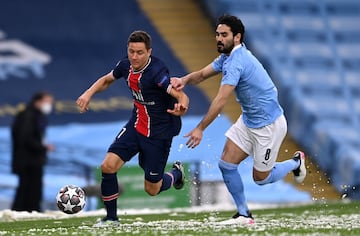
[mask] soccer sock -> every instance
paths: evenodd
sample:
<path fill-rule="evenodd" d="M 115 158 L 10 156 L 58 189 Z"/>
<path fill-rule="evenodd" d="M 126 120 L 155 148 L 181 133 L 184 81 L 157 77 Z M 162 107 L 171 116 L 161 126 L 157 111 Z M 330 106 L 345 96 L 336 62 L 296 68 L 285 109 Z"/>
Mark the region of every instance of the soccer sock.
<path fill-rule="evenodd" d="M 170 174 L 174 177 L 174 181 L 173 181 L 174 183 L 178 181 L 182 176 L 181 176 L 182 174 L 180 170 L 174 168 L 168 173 Z"/>
<path fill-rule="evenodd" d="M 259 181 L 254 181 L 259 185 L 263 185 L 276 182 L 277 181 L 284 178 L 289 172 L 299 167 L 299 162 L 292 159 L 289 160 L 281 162 L 276 162 L 275 165 L 268 176 L 268 177 L 263 180 Z"/>
<path fill-rule="evenodd" d="M 170 188 L 175 182 L 181 178 L 181 171 L 177 169 L 172 169 L 171 171 L 164 174 L 163 176 L 163 180 L 162 185 L 160 189 L 160 192 L 164 191 Z"/>
<path fill-rule="evenodd" d="M 170 188 L 174 182 L 174 178 L 172 174 L 170 173 L 165 173 L 163 176 L 162 183 L 159 193 L 166 190 Z"/>
<path fill-rule="evenodd" d="M 116 173 L 109 174 L 105 173 L 102 173 L 102 178 L 101 187 L 102 197 L 107 213 L 107 219 L 115 220 L 119 219 L 117 217 L 117 200 L 119 192 L 118 186 L 118 182 Z"/>
<path fill-rule="evenodd" d="M 236 164 L 226 162 L 222 160 L 220 160 L 218 164 L 220 169 L 222 173 L 224 182 L 227 187 L 228 190 L 232 196 L 234 200 L 238 210 L 238 213 L 242 215 L 247 216 L 249 211 L 246 201 L 244 193 L 244 188 L 242 180 L 240 175 L 237 169 L 238 165 Z"/>

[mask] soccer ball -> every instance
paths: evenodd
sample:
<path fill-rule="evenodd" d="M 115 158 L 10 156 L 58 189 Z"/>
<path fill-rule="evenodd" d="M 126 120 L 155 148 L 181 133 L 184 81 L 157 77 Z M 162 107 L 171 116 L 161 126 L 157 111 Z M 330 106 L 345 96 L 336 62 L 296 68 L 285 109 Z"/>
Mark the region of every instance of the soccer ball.
<path fill-rule="evenodd" d="M 85 195 L 84 191 L 79 187 L 74 185 L 67 185 L 63 187 L 62 187 L 59 192 L 58 192 L 56 197 L 57 205 L 58 208 L 65 213 L 70 214 L 74 214 L 80 212 L 84 207 L 86 202 Z"/>

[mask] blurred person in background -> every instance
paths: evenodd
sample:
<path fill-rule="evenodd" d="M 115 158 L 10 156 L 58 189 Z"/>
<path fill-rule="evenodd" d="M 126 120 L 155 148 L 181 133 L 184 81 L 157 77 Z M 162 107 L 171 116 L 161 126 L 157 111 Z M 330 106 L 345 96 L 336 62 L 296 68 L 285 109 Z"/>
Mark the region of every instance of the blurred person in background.
<path fill-rule="evenodd" d="M 184 137 L 190 137 L 186 144 L 190 148 L 194 148 L 200 143 L 204 131 L 215 119 L 219 115 L 226 103 L 231 93 L 235 92 L 238 101 L 241 105 L 242 114 L 236 122 L 225 134 L 227 138 L 219 165 L 224 182 L 233 198 L 238 211 L 232 218 L 221 223 L 227 225 L 237 224 L 244 225 L 253 224 L 254 220 L 246 202 L 242 179 L 238 171 L 238 165 L 250 155 L 253 159 L 253 179 L 257 185 L 266 185 L 283 179 L 289 172 L 293 171 L 295 183 L 302 183 L 306 175 L 305 156 L 303 152 L 297 151 L 288 161 L 276 162 L 279 150 L 287 131 L 287 125 L 283 110 L 278 101 L 278 91 L 267 72 L 262 65 L 245 46 L 244 39 L 245 27 L 239 18 L 229 15 L 224 15 L 219 18 L 217 23 L 216 34 L 217 49 L 220 54 L 214 61 L 200 70 L 189 74 L 181 78 L 172 78 L 172 86 L 181 90 L 187 83 L 197 84 L 215 75 L 222 73 L 221 85 L 216 96 L 212 102 L 207 113 L 197 126 Z"/>
<path fill-rule="evenodd" d="M 24 110 L 18 113 L 15 118 L 11 127 L 12 145 L 12 172 L 18 176 L 18 186 L 16 192 L 14 201 L 12 206 L 12 210 L 19 211 L 36 211 L 41 212 L 42 186 L 43 168 L 46 162 L 46 156 L 48 151 L 53 151 L 54 147 L 50 144 L 43 143 L 46 129 L 48 122 L 46 116 L 50 114 L 52 110 L 54 99 L 50 93 L 46 92 L 38 92 L 33 95 L 31 100 Z"/>

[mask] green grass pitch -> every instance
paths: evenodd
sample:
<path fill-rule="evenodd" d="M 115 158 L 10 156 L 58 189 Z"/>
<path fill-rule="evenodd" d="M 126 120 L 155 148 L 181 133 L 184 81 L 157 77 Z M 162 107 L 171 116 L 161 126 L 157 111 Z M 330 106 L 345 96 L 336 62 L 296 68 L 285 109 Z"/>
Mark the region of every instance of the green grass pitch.
<path fill-rule="evenodd" d="M 208 236 L 213 235 L 318 235 L 360 235 L 360 223 L 359 202 L 353 202 L 349 203 L 321 203 L 303 206 L 258 210 L 252 211 L 256 221 L 255 225 L 246 227 L 232 226 L 221 226 L 216 224 L 217 221 L 228 219 L 234 212 L 211 212 L 191 213 L 178 211 L 164 214 L 140 215 L 121 215 L 121 226 L 116 228 L 97 229 L 92 227 L 97 218 L 102 217 L 74 217 L 63 219 L 33 220 L 6 222 L 0 219 L 0 235 L 147 235 L 204 235 Z"/>

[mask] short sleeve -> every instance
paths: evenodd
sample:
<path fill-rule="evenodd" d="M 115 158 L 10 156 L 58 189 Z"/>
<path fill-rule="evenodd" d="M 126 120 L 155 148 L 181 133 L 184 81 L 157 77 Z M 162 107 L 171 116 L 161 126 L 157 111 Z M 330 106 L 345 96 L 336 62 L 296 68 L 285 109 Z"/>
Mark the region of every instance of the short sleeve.
<path fill-rule="evenodd" d="M 163 67 L 158 75 L 156 76 L 155 81 L 158 87 L 162 88 L 168 92 L 166 93 L 170 93 L 172 86 L 171 87 L 171 82 L 169 72 L 167 68 L 165 67 Z"/>
<path fill-rule="evenodd" d="M 237 62 L 233 60 L 224 65 L 223 70 L 223 76 L 221 81 L 221 85 L 228 85 L 237 86 L 241 77 L 242 69 L 241 65 L 239 63 L 235 63 Z"/>
<path fill-rule="evenodd" d="M 227 57 L 223 54 L 220 55 L 220 56 L 215 59 L 214 60 L 212 63 L 212 67 L 214 70 L 214 71 L 218 72 L 222 72 L 223 68 L 223 64 Z"/>
<path fill-rule="evenodd" d="M 127 59 L 125 60 L 120 60 L 115 67 L 112 72 L 115 79 L 119 79 L 125 77 L 127 77 L 127 75 L 128 74 L 124 73 L 129 71 L 129 63 Z"/>

